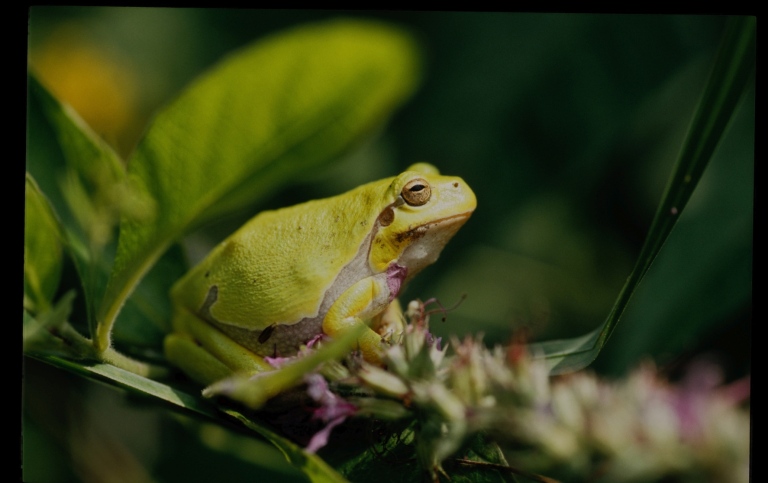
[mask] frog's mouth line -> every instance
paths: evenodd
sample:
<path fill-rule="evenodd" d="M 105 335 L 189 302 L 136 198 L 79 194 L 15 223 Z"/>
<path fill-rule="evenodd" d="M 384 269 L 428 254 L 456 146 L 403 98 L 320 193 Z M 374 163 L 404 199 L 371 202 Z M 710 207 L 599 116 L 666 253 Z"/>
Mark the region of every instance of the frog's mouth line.
<path fill-rule="evenodd" d="M 466 219 L 470 217 L 474 210 L 473 210 L 439 219 L 425 224 L 426 225 L 437 224 L 441 224 L 444 222 L 453 220 L 458 219 Z"/>
<path fill-rule="evenodd" d="M 464 223 L 471 215 L 474 211 L 469 211 L 463 213 L 457 214 L 431 221 L 421 225 L 417 226 L 408 231 L 419 231 L 429 229 L 436 226 L 442 226 L 449 225 L 457 223 Z"/>
<path fill-rule="evenodd" d="M 456 228 L 449 234 L 453 235 L 458 229 L 471 215 L 474 211 L 469 211 L 463 213 L 442 218 L 420 225 L 419 225 L 404 232 L 396 234 L 396 240 L 400 243 L 406 240 L 414 241 L 424 236 L 433 228 L 440 226 L 456 225 Z"/>

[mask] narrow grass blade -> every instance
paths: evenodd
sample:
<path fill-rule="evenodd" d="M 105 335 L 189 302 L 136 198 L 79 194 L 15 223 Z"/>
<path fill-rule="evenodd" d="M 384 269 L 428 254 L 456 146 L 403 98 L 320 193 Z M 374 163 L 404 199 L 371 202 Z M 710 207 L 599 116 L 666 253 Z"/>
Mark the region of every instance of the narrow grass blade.
<path fill-rule="evenodd" d="M 533 349 L 549 361 L 552 375 L 578 370 L 587 366 L 595 359 L 615 328 L 636 289 L 652 264 L 685 207 L 712 155 L 721 139 L 747 85 L 755 65 L 756 21 L 755 17 L 733 17 L 729 21 L 711 73 L 672 174 L 636 263 L 607 318 L 602 327 L 586 335 L 574 339 L 549 341 L 532 345 Z"/>

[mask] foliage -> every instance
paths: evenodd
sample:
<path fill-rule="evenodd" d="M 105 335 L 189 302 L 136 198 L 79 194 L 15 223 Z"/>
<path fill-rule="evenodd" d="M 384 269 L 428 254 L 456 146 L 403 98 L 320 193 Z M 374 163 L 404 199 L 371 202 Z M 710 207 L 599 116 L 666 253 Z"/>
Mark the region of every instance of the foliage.
<path fill-rule="evenodd" d="M 31 74 L 29 78 L 28 139 L 25 226 L 24 348 L 28 355 L 84 377 L 104 381 L 265 438 L 311 481 L 340 481 L 378 470 L 382 460 L 371 456 L 372 449 L 340 449 L 322 459 L 275 432 L 260 416 L 220 402 L 215 405 L 170 381 L 159 349 L 170 311 L 165 293 L 186 265 L 176 243 L 184 234 L 262 201 L 292 181 L 339 157 L 369 137 L 413 91 L 420 74 L 415 41 L 402 31 L 377 22 L 339 20 L 295 28 L 241 48 L 204 73 L 157 114 L 124 166 L 118 154 Z M 427 331 L 425 314 L 411 309 L 412 323 L 402 345 L 396 345 L 388 352 L 389 372 L 351 362 L 337 363 L 350 341 L 338 341 L 270 376 L 281 385 L 309 384 L 309 403 L 316 405 L 315 439 L 306 441 L 314 451 L 326 443 L 333 428 L 352 415 L 392 421 L 384 426 L 383 459 L 416 453 L 418 463 L 436 478 L 447 470 L 454 481 L 466 475 L 467 481 L 507 480 L 515 470 L 520 478 L 541 478 L 524 469 L 540 472 L 556 471 L 559 463 L 593 461 L 592 454 L 564 455 L 561 445 L 585 432 L 564 420 L 528 427 L 522 421 L 546 385 L 546 373 L 578 370 L 591 363 L 601 351 L 686 207 L 748 84 L 754 62 L 755 19 L 735 18 L 731 23 L 666 190 L 637 261 L 604 324 L 584 337 L 533 344 L 533 353 L 543 356 L 547 368 L 522 357 L 509 364 L 509 353 L 484 349 L 477 339 L 451 340 L 455 355 L 447 356 Z M 532 464 L 510 469 L 495 443 L 501 426 L 515 433 L 514 443 L 531 445 L 538 453 Z M 206 394 L 225 394 L 259 408 L 264 396 L 231 392 L 249 385 L 226 380 Z M 62 253 L 67 253 L 77 273 L 78 285 L 60 281 L 68 266 Z M 622 473 L 621 456 L 604 464 L 609 474 Z M 598 441 L 589 443 L 603 456 L 614 451 Z M 596 469 L 586 464 L 565 474 L 588 474 Z M 406 479 L 419 481 L 421 472 L 414 466 Z M 306 374 L 324 375 L 319 379 L 303 379 Z M 574 378 L 578 385 L 598 383 Z M 462 463 L 474 469 L 463 474 Z M 552 388 L 552 395 L 569 390 Z M 634 377 L 652 379 L 646 372 Z M 451 460 L 458 453 L 467 458 Z"/>

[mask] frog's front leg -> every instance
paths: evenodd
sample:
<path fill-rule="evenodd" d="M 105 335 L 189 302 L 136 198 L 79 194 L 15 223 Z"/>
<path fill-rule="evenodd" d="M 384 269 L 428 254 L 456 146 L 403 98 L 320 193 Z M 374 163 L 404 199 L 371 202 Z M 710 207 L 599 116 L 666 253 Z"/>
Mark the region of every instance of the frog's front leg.
<path fill-rule="evenodd" d="M 363 324 L 385 310 L 398 294 L 407 273 L 406 268 L 394 263 L 389 266 L 386 272 L 362 279 L 354 284 L 344 292 L 340 296 L 329 309 L 323 321 L 323 332 L 327 335 L 332 337 L 345 331 L 359 324 Z M 381 364 L 382 336 L 369 326 L 358 339 L 358 347 L 366 361 L 377 364 Z"/>
<path fill-rule="evenodd" d="M 174 333 L 167 335 L 164 343 L 166 354 L 171 363 L 180 368 L 188 375 L 197 381 L 207 385 L 235 373 L 253 374 L 274 369 L 263 358 L 245 348 L 217 329 L 185 308 L 177 308 L 173 320 Z"/>

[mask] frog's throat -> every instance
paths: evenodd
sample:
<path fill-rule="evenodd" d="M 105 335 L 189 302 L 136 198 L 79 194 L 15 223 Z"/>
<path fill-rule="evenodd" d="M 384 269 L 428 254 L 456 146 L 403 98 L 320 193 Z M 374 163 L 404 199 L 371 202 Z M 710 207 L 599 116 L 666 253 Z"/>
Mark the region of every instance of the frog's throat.
<path fill-rule="evenodd" d="M 411 241 L 403 251 L 398 260 L 398 264 L 407 268 L 408 272 L 404 283 L 410 280 L 423 269 L 436 261 L 444 247 L 469 218 L 473 211 L 467 212 L 438 219 L 418 226 L 398 235 L 398 237 L 409 238 Z"/>

